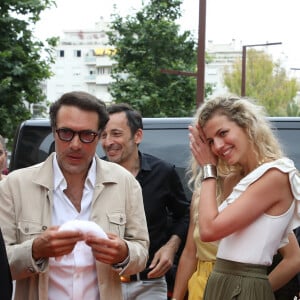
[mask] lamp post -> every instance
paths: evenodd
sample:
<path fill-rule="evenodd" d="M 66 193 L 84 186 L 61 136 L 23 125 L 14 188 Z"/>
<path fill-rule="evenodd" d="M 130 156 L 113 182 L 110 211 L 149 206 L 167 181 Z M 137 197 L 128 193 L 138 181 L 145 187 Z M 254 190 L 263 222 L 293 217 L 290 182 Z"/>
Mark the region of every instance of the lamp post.
<path fill-rule="evenodd" d="M 206 24 L 206 0 L 199 0 L 199 13 L 198 34 L 198 38 L 197 61 L 197 84 L 196 103 L 196 107 L 197 107 L 204 102 L 205 92 L 205 46 Z"/>
<path fill-rule="evenodd" d="M 243 45 L 242 50 L 242 71 L 241 88 L 241 95 L 243 98 L 246 94 L 246 52 L 248 47 L 252 47 L 265 46 L 278 45 L 283 43 L 279 42 L 276 42 L 274 43 L 254 44 L 250 45 Z"/>

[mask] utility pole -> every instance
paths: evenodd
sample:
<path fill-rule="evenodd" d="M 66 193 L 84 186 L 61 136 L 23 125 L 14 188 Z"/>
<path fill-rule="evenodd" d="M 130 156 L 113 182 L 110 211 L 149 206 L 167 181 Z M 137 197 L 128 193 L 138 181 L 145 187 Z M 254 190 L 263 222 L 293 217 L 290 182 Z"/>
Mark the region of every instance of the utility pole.
<path fill-rule="evenodd" d="M 197 73 L 192 72 L 188 72 L 176 70 L 172 70 L 162 69 L 160 70 L 162 73 L 187 76 L 192 76 L 196 77 L 197 86 L 196 95 L 196 107 L 199 107 L 200 104 L 204 102 L 205 90 L 205 44 L 206 22 L 206 0 L 199 0 L 199 11 L 198 32 L 198 36 L 197 59 Z"/>
<path fill-rule="evenodd" d="M 205 46 L 206 24 L 206 0 L 199 0 L 199 18 L 198 39 L 197 61 L 197 100 L 196 104 L 198 108 L 200 104 L 204 102 L 205 92 Z"/>

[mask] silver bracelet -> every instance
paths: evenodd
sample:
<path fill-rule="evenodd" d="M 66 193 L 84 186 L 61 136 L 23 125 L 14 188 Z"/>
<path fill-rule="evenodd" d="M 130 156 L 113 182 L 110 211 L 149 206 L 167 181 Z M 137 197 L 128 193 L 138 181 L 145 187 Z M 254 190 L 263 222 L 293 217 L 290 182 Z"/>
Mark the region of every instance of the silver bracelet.
<path fill-rule="evenodd" d="M 212 178 L 217 179 L 217 169 L 215 165 L 210 164 L 206 164 L 202 166 L 202 181 L 207 180 L 205 179 Z"/>

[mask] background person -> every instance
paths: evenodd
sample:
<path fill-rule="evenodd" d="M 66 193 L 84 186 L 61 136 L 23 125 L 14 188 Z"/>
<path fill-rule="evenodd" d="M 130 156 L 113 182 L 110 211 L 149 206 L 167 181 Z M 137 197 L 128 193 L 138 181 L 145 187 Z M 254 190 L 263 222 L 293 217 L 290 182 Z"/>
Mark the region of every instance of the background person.
<path fill-rule="evenodd" d="M 181 243 L 185 238 L 188 226 L 189 212 L 189 203 L 185 196 L 184 191 L 175 167 L 151 155 L 140 152 L 138 146 L 142 142 L 143 132 L 142 116 L 136 111 L 126 104 L 115 104 L 108 107 L 109 119 L 101 136 L 101 144 L 108 160 L 121 165 L 133 174 L 139 182 L 142 188 L 145 211 L 150 239 L 149 258 L 146 269 L 139 273 L 126 278 L 122 278 L 123 282 L 122 286 L 124 299 L 139 300 L 152 300 L 167 299 L 167 286 L 165 276 L 172 266 L 175 255 Z M 170 233 L 168 236 L 165 230 L 168 222 L 168 216 L 171 216 L 171 224 Z"/>
<path fill-rule="evenodd" d="M 121 285 L 118 273 L 129 275 L 140 271 L 145 268 L 148 252 L 148 235 L 140 185 L 131 174 L 118 165 L 99 159 L 95 154 L 100 134 L 109 118 L 104 103 L 88 93 L 82 92 L 73 92 L 65 94 L 50 106 L 51 127 L 53 131 L 56 152 L 50 155 L 46 161 L 37 165 L 12 172 L 0 184 L 0 223 L 6 244 L 12 276 L 16 281 L 15 299 L 27 300 L 87 299 L 91 300 L 106 299 L 122 299 Z M 108 239 L 98 237 L 91 235 L 85 236 L 79 231 L 58 231 L 58 226 L 70 220 L 94 221 L 108 234 Z M 76 243 L 84 239 L 86 243 Z"/>
<path fill-rule="evenodd" d="M 249 100 L 232 97 L 219 97 L 205 102 L 198 110 L 197 123 L 195 127 L 190 126 L 190 147 L 194 158 L 193 173 L 199 193 L 198 219 L 200 236 L 201 240 L 206 242 L 220 240 L 218 247 L 216 263 L 209 277 L 205 290 L 204 299 L 230 299 L 234 297 L 245 300 L 250 299 L 274 299 L 272 288 L 267 277 L 267 266 L 271 265 L 274 254 L 281 245 L 287 242 L 287 234 L 300 223 L 299 217 L 293 218 L 300 199 L 299 174 L 292 161 L 282 155 L 281 149 L 266 119 L 262 108 L 254 104 Z M 218 209 L 217 197 L 221 195 L 222 203 Z M 225 177 L 222 187 L 218 176 Z"/>

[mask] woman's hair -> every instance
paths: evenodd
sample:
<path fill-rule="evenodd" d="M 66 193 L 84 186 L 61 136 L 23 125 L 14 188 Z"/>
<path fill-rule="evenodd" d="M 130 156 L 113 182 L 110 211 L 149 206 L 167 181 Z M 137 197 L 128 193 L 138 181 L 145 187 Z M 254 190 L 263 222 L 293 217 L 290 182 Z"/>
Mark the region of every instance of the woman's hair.
<path fill-rule="evenodd" d="M 205 101 L 198 109 L 195 115 L 194 125 L 198 124 L 202 127 L 205 126 L 206 122 L 216 115 L 225 116 L 231 121 L 235 122 L 240 127 L 244 129 L 249 138 L 250 143 L 252 143 L 258 163 L 268 160 L 274 160 L 280 158 L 283 154 L 279 143 L 272 130 L 270 123 L 267 119 L 264 107 L 255 104 L 254 100 L 244 98 L 240 98 L 236 96 L 221 96 Z M 189 185 L 194 187 L 195 190 L 201 186 L 201 169 L 192 155 L 188 172 L 190 176 Z M 231 174 L 241 172 L 240 166 L 230 166 L 218 156 L 217 168 L 218 176 L 222 178 L 231 173 Z M 217 194 L 220 194 L 220 180 L 218 180 L 218 189 Z"/>

